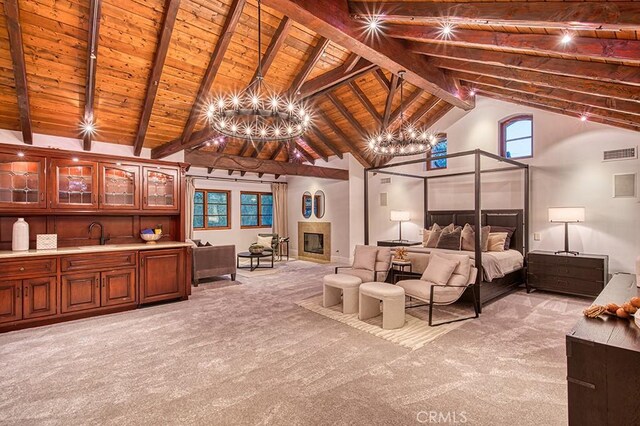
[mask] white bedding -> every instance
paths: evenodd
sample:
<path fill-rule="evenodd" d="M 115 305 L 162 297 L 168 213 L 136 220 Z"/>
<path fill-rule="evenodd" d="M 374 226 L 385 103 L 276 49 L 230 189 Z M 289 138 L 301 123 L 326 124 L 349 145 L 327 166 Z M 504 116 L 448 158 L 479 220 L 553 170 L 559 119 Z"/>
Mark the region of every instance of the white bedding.
<path fill-rule="evenodd" d="M 509 250 L 501 252 L 482 252 L 483 281 L 490 282 L 497 278 L 501 278 L 509 273 L 523 268 L 524 262 L 524 257 L 518 250 Z M 407 248 L 408 253 L 439 253 L 462 254 L 468 254 L 472 260 L 475 267 L 475 252 L 471 251 L 461 251 L 444 249 L 428 248 L 412 246 Z M 415 272 L 421 272 L 419 267 Z"/>

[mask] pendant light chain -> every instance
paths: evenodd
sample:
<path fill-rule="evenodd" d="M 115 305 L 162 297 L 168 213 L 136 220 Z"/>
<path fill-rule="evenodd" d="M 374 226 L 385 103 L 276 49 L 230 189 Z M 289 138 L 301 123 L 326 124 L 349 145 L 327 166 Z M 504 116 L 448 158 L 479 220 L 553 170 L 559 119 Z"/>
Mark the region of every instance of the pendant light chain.
<path fill-rule="evenodd" d="M 258 19 L 258 71 L 257 78 L 261 80 L 263 78 L 262 69 L 262 55 L 261 48 L 262 42 L 261 44 L 262 37 L 261 32 L 262 34 L 261 27 L 261 0 L 258 0 L 258 9 L 257 13 Z"/>

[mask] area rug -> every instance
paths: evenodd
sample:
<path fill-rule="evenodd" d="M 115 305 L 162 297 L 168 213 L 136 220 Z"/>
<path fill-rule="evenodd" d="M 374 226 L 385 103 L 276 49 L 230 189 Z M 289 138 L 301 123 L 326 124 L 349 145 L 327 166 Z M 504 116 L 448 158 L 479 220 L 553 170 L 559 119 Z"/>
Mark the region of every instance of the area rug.
<path fill-rule="evenodd" d="M 358 314 L 343 314 L 340 310 L 342 305 L 337 305 L 333 307 L 326 308 L 322 306 L 322 295 L 318 295 L 295 303 L 299 306 L 329 318 L 340 322 L 411 350 L 416 350 L 423 347 L 426 344 L 458 328 L 468 321 L 463 321 L 432 327 L 428 326 L 428 322 L 405 313 L 405 324 L 402 328 L 393 330 L 385 330 L 381 328 L 382 322 L 382 316 L 378 316 L 366 321 L 362 321 L 358 319 Z"/>
<path fill-rule="evenodd" d="M 271 275 L 273 274 L 285 272 L 291 272 L 303 269 L 315 267 L 318 265 L 314 263 L 300 260 L 292 260 L 288 261 L 276 261 L 273 268 L 258 268 L 253 271 L 249 269 L 237 269 L 237 275 L 247 278 L 251 278 Z M 241 261 L 239 266 L 248 267 L 250 263 L 247 261 Z M 270 260 L 260 264 L 263 266 L 270 265 Z"/>

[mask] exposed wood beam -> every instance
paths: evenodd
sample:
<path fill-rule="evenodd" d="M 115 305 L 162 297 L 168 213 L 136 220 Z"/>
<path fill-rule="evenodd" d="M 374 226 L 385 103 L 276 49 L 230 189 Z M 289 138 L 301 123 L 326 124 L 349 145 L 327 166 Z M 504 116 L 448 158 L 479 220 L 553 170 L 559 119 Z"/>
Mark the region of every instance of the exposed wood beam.
<path fill-rule="evenodd" d="M 313 166 L 305 164 L 297 164 L 243 157 L 199 151 L 191 151 L 186 153 L 185 157 L 185 161 L 195 167 L 214 167 L 215 169 L 232 170 L 256 173 L 264 173 L 280 175 L 286 175 L 307 176 L 331 179 L 344 180 L 349 180 L 349 172 L 346 170 L 324 167 Z"/>
<path fill-rule="evenodd" d="M 244 156 L 251 147 L 251 145 L 248 141 L 244 141 L 241 148 L 240 152 L 236 155 L 243 157 L 241 156 Z"/>
<path fill-rule="evenodd" d="M 262 73 L 263 77 L 267 74 L 277 54 L 283 45 L 286 38 L 293 23 L 286 15 L 280 23 L 262 59 Z M 256 70 L 252 80 L 256 78 L 258 75 L 259 70 Z"/>
<path fill-rule="evenodd" d="M 89 11 L 88 41 L 87 48 L 85 86 L 85 103 L 83 121 L 95 125 L 94 103 L 95 99 L 96 71 L 101 10 L 102 0 L 90 0 Z M 93 132 L 88 131 L 83 133 L 83 149 L 90 152 L 92 142 Z"/>
<path fill-rule="evenodd" d="M 400 125 L 401 121 L 401 114 L 404 115 L 405 119 L 408 118 L 405 114 L 408 109 L 416 102 L 419 100 L 424 92 L 423 90 L 418 88 L 407 97 L 397 109 L 391 114 L 389 122 L 390 122 L 389 127 L 392 128 L 396 128 Z"/>
<path fill-rule="evenodd" d="M 356 65 L 360 59 L 361 57 L 355 53 L 351 53 L 345 62 L 346 71 L 348 72 L 352 70 Z"/>
<path fill-rule="evenodd" d="M 562 104 L 551 106 L 548 102 L 542 103 L 533 102 L 525 97 L 514 97 L 504 93 L 499 94 L 488 91 L 480 90 L 480 93 L 484 96 L 502 101 L 530 107 L 541 110 L 560 114 L 576 118 L 578 118 L 580 113 L 570 108 L 568 109 L 563 108 L 563 106 L 571 106 Z M 588 121 L 626 129 L 638 132 L 640 132 L 640 126 L 636 125 L 628 125 L 610 121 L 604 118 L 596 116 L 589 116 Z"/>
<path fill-rule="evenodd" d="M 584 114 L 589 118 L 595 116 L 599 117 L 613 123 L 618 123 L 627 126 L 638 127 L 638 121 L 636 116 L 628 115 L 599 108 L 587 107 L 567 101 L 537 95 L 529 93 L 524 93 L 509 89 L 502 88 L 474 83 L 474 86 L 478 92 L 494 94 L 509 98 L 514 102 L 519 101 L 524 101 L 533 104 L 550 107 L 567 111 L 573 113 L 575 117 L 579 117 Z"/>
<path fill-rule="evenodd" d="M 327 162 L 329 161 L 328 158 L 320 147 L 308 137 L 307 137 L 303 139 L 303 140 L 307 147 L 315 153 L 320 158 L 324 161 Z"/>
<path fill-rule="evenodd" d="M 27 82 L 27 78 L 24 54 L 22 33 L 20 24 L 18 0 L 5 0 L 4 5 L 5 14 L 9 39 L 9 44 L 13 67 L 20 120 L 20 125 L 24 144 L 33 144 L 33 135 Z"/>
<path fill-rule="evenodd" d="M 426 129 L 428 129 L 433 126 L 436 122 L 449 112 L 453 107 L 453 106 L 449 104 L 445 104 L 438 112 L 428 115 L 427 119 L 420 125 Z"/>
<path fill-rule="evenodd" d="M 289 90 L 290 94 L 297 95 L 306 80 L 323 54 L 330 41 L 327 38 L 321 37 L 298 73 L 294 79 Z"/>
<path fill-rule="evenodd" d="M 148 84 L 142 112 L 134 144 L 134 155 L 139 156 L 142 150 L 158 88 L 169 46 L 177 14 L 180 4 L 180 0 L 166 0 L 165 11 L 163 22 L 159 37 L 158 43 Z"/>
<path fill-rule="evenodd" d="M 397 90 L 398 86 L 399 79 L 397 75 L 393 74 L 391 80 L 389 88 L 389 92 L 386 101 L 385 108 L 383 116 L 383 127 L 385 128 L 388 126 L 392 111 L 393 105 L 393 100 Z"/>
<path fill-rule="evenodd" d="M 406 80 L 412 84 L 425 90 L 467 111 L 473 107 L 467 100 L 459 98 L 455 92 L 452 81 L 440 70 L 430 65 L 422 57 L 406 50 L 405 43 L 386 37 L 369 37 L 359 24 L 351 19 L 346 1 L 324 0 L 263 0 L 264 4 L 275 9 L 309 29 L 331 40 L 339 45 L 369 61 L 395 74 L 402 70 L 407 70 Z"/>
<path fill-rule="evenodd" d="M 191 149 L 212 139 L 218 135 L 208 126 L 193 133 L 190 140 L 183 145 L 181 137 L 178 138 L 158 147 L 153 148 L 151 154 L 151 159 L 158 159 L 163 158 L 178 152 L 184 149 Z"/>
<path fill-rule="evenodd" d="M 277 147 L 276 148 L 271 155 L 269 159 L 269 160 L 273 161 L 276 160 L 276 159 L 281 152 L 285 145 L 284 143 L 278 143 Z"/>
<path fill-rule="evenodd" d="M 507 77 L 497 77 L 478 75 L 470 73 L 460 72 L 455 73 L 461 79 L 471 83 L 478 83 L 503 88 L 507 88 L 526 93 L 530 93 L 551 98 L 569 101 L 581 105 L 585 105 L 640 116 L 640 102 L 616 99 L 567 90 L 559 83 L 556 87 L 550 86 L 540 86 L 535 84 L 512 80 Z"/>
<path fill-rule="evenodd" d="M 360 123 L 351 113 L 337 97 L 332 93 L 328 93 L 327 97 L 333 105 L 349 123 L 352 127 L 356 129 L 362 139 L 366 140 L 369 133 L 366 129 L 364 129 Z"/>
<path fill-rule="evenodd" d="M 387 93 L 390 89 L 390 82 L 389 80 L 381 69 L 376 69 L 374 75 L 385 91 L 386 89 Z"/>
<path fill-rule="evenodd" d="M 508 25 L 515 26 L 555 28 L 600 29 L 638 29 L 637 16 L 640 16 L 640 4 L 631 1 L 615 2 L 590 1 L 557 3 L 542 1 L 514 2 L 509 3 L 483 2 L 464 3 L 458 2 L 445 3 L 428 1 L 404 2 L 378 2 L 350 1 L 350 10 L 354 16 L 378 16 L 388 20 L 414 22 L 441 22 L 444 18 L 451 22 L 461 22 L 474 24 Z"/>
<path fill-rule="evenodd" d="M 349 151 L 353 156 L 358 161 L 366 168 L 371 167 L 371 164 L 367 158 L 362 154 L 361 154 L 359 149 L 356 145 L 352 143 L 348 136 L 323 112 L 319 110 L 316 113 L 331 129 L 343 142 L 348 147 Z"/>
<path fill-rule="evenodd" d="M 312 164 L 315 164 L 315 158 L 304 149 L 299 143 L 293 141 L 293 145 L 298 152 L 304 157 L 306 161 Z"/>
<path fill-rule="evenodd" d="M 214 170 L 214 168 L 212 167 L 208 167 L 207 170 L 207 174 L 211 174 Z"/>
<path fill-rule="evenodd" d="M 252 158 L 257 158 L 263 150 L 266 145 L 266 142 L 258 142 L 256 145 L 254 150 L 251 155 Z"/>
<path fill-rule="evenodd" d="M 352 70 L 348 71 L 344 64 L 334 69 L 316 77 L 303 84 L 300 90 L 300 97 L 307 99 L 318 96 L 335 89 L 354 80 L 364 74 L 378 67 L 365 59 L 360 59 L 358 63 Z"/>
<path fill-rule="evenodd" d="M 382 125 L 382 118 L 374 106 L 366 95 L 354 80 L 348 84 L 350 88 L 356 97 L 368 112 L 378 125 Z"/>
<path fill-rule="evenodd" d="M 534 71 L 516 69 L 508 67 L 498 66 L 452 59 L 434 57 L 429 60 L 439 67 L 451 70 L 505 79 L 550 87 L 556 87 L 568 90 L 600 96 L 640 101 L 640 89 L 628 85 L 590 80 L 582 78 L 551 74 Z"/>
<path fill-rule="evenodd" d="M 219 153 L 223 153 L 228 143 L 228 141 L 226 138 L 224 141 L 219 143 L 217 148 L 217 152 Z"/>
<path fill-rule="evenodd" d="M 228 169 L 228 175 L 231 176 L 233 174 L 234 170 L 230 169 L 229 171 Z M 192 165 L 193 167 L 193 164 Z"/>
<path fill-rule="evenodd" d="M 262 173 L 258 173 L 258 178 L 262 178 L 264 175 L 264 173 L 260 172 Z"/>
<path fill-rule="evenodd" d="M 244 177 L 246 175 L 246 171 L 241 171 L 240 173 L 241 177 Z"/>
<path fill-rule="evenodd" d="M 389 37 L 419 41 L 425 41 L 473 47 L 491 46 L 535 53 L 560 54 L 598 59 L 607 59 L 632 62 L 640 65 L 640 41 L 596 38 L 575 37 L 569 43 L 563 44 L 559 39 L 563 36 L 540 34 L 527 34 L 461 29 L 455 29 L 449 39 L 444 38 L 439 27 L 420 25 L 386 24 L 385 33 Z"/>
<path fill-rule="evenodd" d="M 343 159 L 343 155 L 336 145 L 332 142 L 315 128 L 312 128 L 312 131 L 316 137 L 320 140 L 320 142 L 324 145 L 332 152 L 341 159 Z"/>
<path fill-rule="evenodd" d="M 432 97 L 419 108 L 412 114 L 408 121 L 412 123 L 419 123 L 428 112 L 437 105 L 440 101 L 440 99 L 436 97 Z"/>
<path fill-rule="evenodd" d="M 274 178 L 275 180 L 279 179 L 281 175 L 279 174 L 274 174 Z"/>
<path fill-rule="evenodd" d="M 195 101 L 191 109 L 190 114 L 183 130 L 181 138 L 182 143 L 186 145 L 190 140 L 203 106 L 205 105 L 209 93 L 222 62 L 226 52 L 241 16 L 246 0 L 233 0 L 228 14 L 225 21 L 219 38 L 216 44 L 206 71 L 201 82 Z"/>
<path fill-rule="evenodd" d="M 410 42 L 407 46 L 414 52 L 437 57 L 457 59 L 475 63 L 513 68 L 588 79 L 627 85 L 640 85 L 640 67 L 604 63 L 588 61 L 578 61 L 571 59 L 552 58 L 526 55 L 526 54 L 493 51 L 482 49 L 430 43 Z"/>

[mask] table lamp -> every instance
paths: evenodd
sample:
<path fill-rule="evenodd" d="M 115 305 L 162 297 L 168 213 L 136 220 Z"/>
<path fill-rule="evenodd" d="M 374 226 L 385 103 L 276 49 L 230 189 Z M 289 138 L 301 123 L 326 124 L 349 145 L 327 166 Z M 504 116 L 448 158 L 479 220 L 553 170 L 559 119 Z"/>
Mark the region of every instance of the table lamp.
<path fill-rule="evenodd" d="M 548 208 L 549 222 L 556 223 L 564 223 L 565 227 L 565 237 L 564 250 L 556 251 L 556 254 L 564 253 L 578 255 L 579 252 L 569 250 L 568 223 L 576 223 L 585 221 L 585 208 L 581 207 L 564 207 L 560 208 Z"/>
<path fill-rule="evenodd" d="M 410 214 L 408 211 L 392 210 L 390 212 L 390 220 L 393 221 L 397 221 L 399 224 L 399 239 L 396 241 L 400 242 L 404 241 L 402 238 L 402 222 L 411 220 L 410 219 Z"/>

